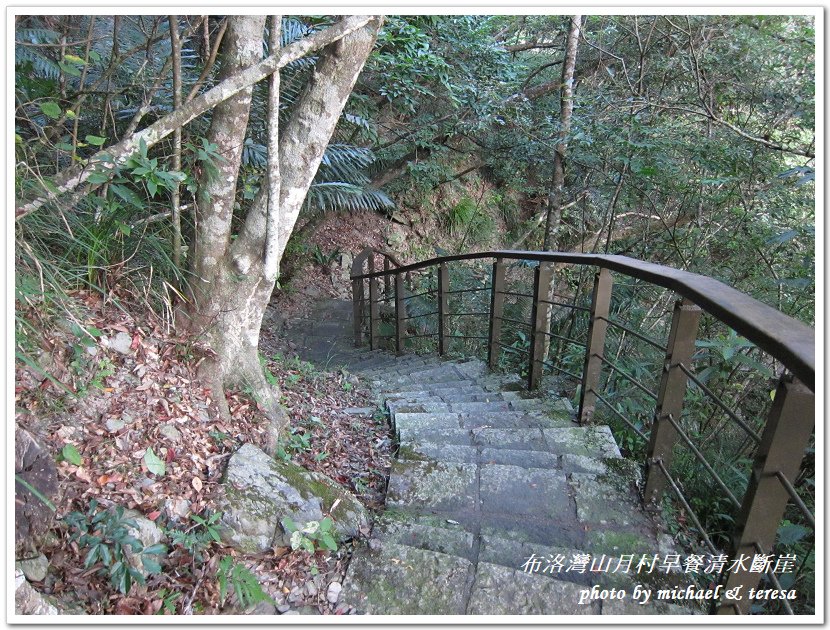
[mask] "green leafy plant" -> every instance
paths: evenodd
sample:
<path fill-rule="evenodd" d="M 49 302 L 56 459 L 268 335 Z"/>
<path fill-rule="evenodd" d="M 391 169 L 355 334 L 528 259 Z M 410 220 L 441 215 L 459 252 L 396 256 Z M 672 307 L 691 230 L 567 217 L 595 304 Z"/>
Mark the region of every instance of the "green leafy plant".
<path fill-rule="evenodd" d="M 274 603 L 272 598 L 264 592 L 258 579 L 249 569 L 242 564 L 234 562 L 230 556 L 225 556 L 220 560 L 217 575 L 220 591 L 220 600 L 222 607 L 226 603 L 230 591 L 232 591 L 241 607 L 246 608 L 261 602 L 267 602 Z"/>
<path fill-rule="evenodd" d="M 194 524 L 186 529 L 170 529 L 166 532 L 174 544 L 182 547 L 198 560 L 201 560 L 204 553 L 213 543 L 221 543 L 221 538 L 217 527 L 222 515 L 221 511 L 202 515 L 191 514 L 190 519 Z"/>
<path fill-rule="evenodd" d="M 129 532 L 137 527 L 135 521 L 124 517 L 124 508 L 119 506 L 111 510 L 103 509 L 98 511 L 98 501 L 93 499 L 85 513 L 76 511 L 67 515 L 64 520 L 70 529 L 70 538 L 83 548 L 88 550 L 84 559 L 84 568 L 90 568 L 103 565 L 95 572 L 108 575 L 111 585 L 122 593 L 127 595 L 134 583 L 145 584 L 145 576 L 130 561 L 130 552 L 141 559 L 142 567 L 150 574 L 161 573 L 160 556 L 166 552 L 166 545 L 157 544 L 146 547 Z"/>
<path fill-rule="evenodd" d="M 298 428 L 295 427 L 290 430 L 287 441 L 279 443 L 277 447 L 277 456 L 286 461 L 288 461 L 293 454 L 300 452 L 306 452 L 311 450 L 311 436 L 303 432 Z"/>
<path fill-rule="evenodd" d="M 315 244 L 311 250 L 312 257 L 315 263 L 321 266 L 327 267 L 331 265 L 334 261 L 341 253 L 339 249 L 335 249 L 327 254 L 323 252 L 319 245 Z"/>
<path fill-rule="evenodd" d="M 179 592 L 168 592 L 167 589 L 161 589 L 158 594 L 162 601 L 162 607 L 154 614 L 158 615 L 171 614 L 176 614 L 176 602 L 183 594 Z"/>
<path fill-rule="evenodd" d="M 319 521 L 311 521 L 300 527 L 291 519 L 286 517 L 282 522 L 284 528 L 291 533 L 291 547 L 295 550 L 301 549 L 313 554 L 319 549 L 337 551 L 337 544 L 333 534 L 333 520 L 328 516 Z"/>

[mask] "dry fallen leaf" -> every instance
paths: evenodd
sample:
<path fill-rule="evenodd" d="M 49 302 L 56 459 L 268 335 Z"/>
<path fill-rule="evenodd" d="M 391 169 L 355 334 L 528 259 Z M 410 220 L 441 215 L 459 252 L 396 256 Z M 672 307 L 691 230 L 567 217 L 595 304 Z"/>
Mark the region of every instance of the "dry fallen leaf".
<path fill-rule="evenodd" d="M 192 480 L 192 485 L 194 489 L 198 492 L 199 492 L 203 489 L 203 484 L 200 478 L 195 476 Z"/>

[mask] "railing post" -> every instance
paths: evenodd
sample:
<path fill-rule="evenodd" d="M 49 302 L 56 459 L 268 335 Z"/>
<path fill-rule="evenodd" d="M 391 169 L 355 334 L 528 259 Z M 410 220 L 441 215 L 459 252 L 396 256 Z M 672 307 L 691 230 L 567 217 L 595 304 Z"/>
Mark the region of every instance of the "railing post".
<path fill-rule="evenodd" d="M 364 296 L 364 283 L 363 279 L 352 279 L 352 286 L 353 310 L 353 321 L 354 341 L 355 347 L 361 347 L 363 340 L 362 327 L 362 323 Z"/>
<path fill-rule="evenodd" d="M 447 263 L 441 263 L 438 268 L 438 294 L 437 298 L 438 306 L 438 351 L 440 356 L 446 355 L 448 349 L 448 339 L 447 337 L 449 325 L 448 293 L 449 283 L 449 277 Z"/>
<path fill-rule="evenodd" d="M 647 506 L 653 503 L 658 503 L 666 486 L 666 481 L 660 469 L 653 464 L 657 460 L 661 460 L 666 470 L 670 469 L 674 445 L 677 439 L 677 432 L 668 419 L 670 415 L 679 425 L 681 416 L 688 378 L 680 367 L 681 363 L 690 368 L 691 359 L 695 349 L 695 341 L 701 312 L 700 308 L 688 300 L 682 299 L 675 303 L 672 321 L 653 422 L 646 459 L 647 472 L 644 499 Z"/>
<path fill-rule="evenodd" d="M 751 557 L 758 553 L 771 554 L 779 525 L 790 496 L 776 475 L 780 472 L 791 482 L 797 477 L 815 422 L 815 396 L 802 382 L 790 375 L 784 375 L 779 382 L 774 399 L 756 456 L 748 486 L 736 524 L 736 533 L 733 539 L 734 559 L 745 553 Z M 724 590 L 743 586 L 740 592 L 744 599 L 722 601 L 717 614 L 736 614 L 735 606 L 739 607 L 741 613 L 747 614 L 751 602 L 746 594 L 749 589 L 758 585 L 762 574 L 745 571 L 729 573 Z"/>
<path fill-rule="evenodd" d="M 533 391 L 539 387 L 544 369 L 545 350 L 548 346 L 547 341 L 547 336 L 552 305 L 547 302 L 547 298 L 553 276 L 553 269 L 550 263 L 540 262 L 535 271 L 534 294 L 532 312 L 532 320 L 533 326 L 531 333 L 528 388 Z M 539 302 L 544 298 L 545 302 Z"/>
<path fill-rule="evenodd" d="M 503 259 L 497 258 L 493 265 L 491 292 L 490 327 L 489 334 L 488 357 L 488 364 L 490 369 L 494 369 L 497 365 L 500 352 L 501 329 L 504 303 L 505 267 Z"/>
<path fill-rule="evenodd" d="M 406 314 L 404 296 L 404 278 L 402 274 L 396 272 L 395 277 L 395 316 L 396 320 L 395 337 L 396 351 L 398 355 L 403 354 L 404 350 L 405 334 L 405 320 Z"/>
<path fill-rule="evenodd" d="M 370 342 L 370 349 L 375 350 L 378 346 L 379 309 L 378 302 L 378 281 L 376 276 L 369 279 L 369 290 Z"/>
<path fill-rule="evenodd" d="M 388 257 L 384 255 L 384 270 L 387 274 L 384 277 L 384 297 L 389 297 L 391 290 L 391 276 L 387 273 L 389 272 L 390 268 L 390 261 Z"/>
<path fill-rule="evenodd" d="M 597 401 L 596 391 L 599 386 L 607 325 L 613 281 L 609 269 L 602 268 L 595 275 L 585 360 L 583 367 L 583 375 L 578 416 L 579 423 L 583 425 L 591 422 Z"/>

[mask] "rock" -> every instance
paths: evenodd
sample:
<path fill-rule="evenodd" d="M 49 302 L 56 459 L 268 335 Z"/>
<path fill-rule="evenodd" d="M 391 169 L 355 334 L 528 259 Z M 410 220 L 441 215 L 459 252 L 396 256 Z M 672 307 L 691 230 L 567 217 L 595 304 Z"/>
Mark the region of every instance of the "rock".
<path fill-rule="evenodd" d="M 48 571 L 49 561 L 43 553 L 38 556 L 30 559 L 22 560 L 18 563 L 19 567 L 29 582 L 40 582 L 45 579 Z"/>
<path fill-rule="evenodd" d="M 270 602 L 264 601 L 260 601 L 255 606 L 248 610 L 245 614 L 256 615 L 273 615 L 277 614 L 277 608 Z"/>
<path fill-rule="evenodd" d="M 403 244 L 406 240 L 406 232 L 399 224 L 389 224 L 388 234 L 386 238 L 386 244 L 393 248 Z"/>
<path fill-rule="evenodd" d="M 341 253 L 339 257 L 339 261 L 340 269 L 342 270 L 341 275 L 346 278 L 350 277 L 351 272 L 351 268 L 353 264 L 353 255 L 347 252 L 345 253 Z"/>
<path fill-rule="evenodd" d="M 132 339 L 130 335 L 124 332 L 120 332 L 108 340 L 108 347 L 113 350 L 121 354 L 126 355 L 131 354 L 131 349 Z"/>
<path fill-rule="evenodd" d="M 394 222 L 407 226 L 411 226 L 412 222 L 405 216 L 398 212 L 393 212 L 391 219 Z"/>
<path fill-rule="evenodd" d="M 303 593 L 301 587 L 296 586 L 291 589 L 288 595 L 288 602 L 295 603 L 303 599 Z"/>
<path fill-rule="evenodd" d="M 374 414 L 375 408 L 369 407 L 351 407 L 343 409 L 343 413 L 348 415 L 367 416 L 371 416 Z"/>
<path fill-rule="evenodd" d="M 190 502 L 187 500 L 179 498 L 181 499 L 167 499 L 164 504 L 164 509 L 172 520 L 177 521 L 187 519 L 190 513 Z"/>
<path fill-rule="evenodd" d="M 111 433 L 115 433 L 119 431 L 125 427 L 126 423 L 122 419 L 116 418 L 110 418 L 105 422 L 105 426 L 107 430 Z"/>
<path fill-rule="evenodd" d="M 328 586 L 326 597 L 328 602 L 332 604 L 336 604 L 340 596 L 342 589 L 342 585 L 338 582 L 333 582 Z"/>
<path fill-rule="evenodd" d="M 170 440 L 176 442 L 181 439 L 181 432 L 172 424 L 168 423 L 163 425 L 159 428 L 159 433 Z"/>
<path fill-rule="evenodd" d="M 305 588 L 306 592 L 308 596 L 313 598 L 318 594 L 318 590 L 316 585 L 311 581 L 306 583 Z"/>
<path fill-rule="evenodd" d="M 290 533 L 283 528 L 282 521 L 288 516 L 299 528 L 310 522 L 323 520 L 324 515 L 330 515 L 334 521 L 334 536 L 341 541 L 358 536 L 362 530 L 368 529 L 369 521 L 366 510 L 352 494 L 322 474 L 310 472 L 293 463 L 275 460 L 253 445 L 245 444 L 230 459 L 218 499 L 218 509 L 224 513 L 219 525 L 223 542 L 247 553 L 260 553 L 274 546 L 290 546 Z"/>
<path fill-rule="evenodd" d="M 18 428 L 15 432 L 15 476 L 23 481 L 15 479 L 15 544 L 18 557 L 27 554 L 21 550 L 36 548 L 36 539 L 49 529 L 54 518 L 52 510 L 28 488 L 27 484 L 35 489 L 43 496 L 50 500 L 56 496 L 58 491 L 57 469 L 52 455 L 28 432 Z"/>
<path fill-rule="evenodd" d="M 278 606 L 277 605 L 277 610 L 280 614 L 284 614 L 289 611 L 291 607 L 290 606 L 289 604 L 282 604 Z"/>
<path fill-rule="evenodd" d="M 26 579 L 22 570 L 15 571 L 15 613 L 18 615 L 59 615 L 63 613 L 55 605 L 44 596 L 36 591 L 29 583 Z"/>
<path fill-rule="evenodd" d="M 159 527 L 152 521 L 148 519 L 136 510 L 129 509 L 124 511 L 122 520 L 129 520 L 133 522 L 135 526 L 129 526 L 128 531 L 131 535 L 141 542 L 144 548 L 161 543 L 165 541 L 165 536 Z M 141 554 L 133 551 L 126 546 L 124 548 L 126 556 L 131 565 L 146 577 L 148 574 L 142 563 Z"/>

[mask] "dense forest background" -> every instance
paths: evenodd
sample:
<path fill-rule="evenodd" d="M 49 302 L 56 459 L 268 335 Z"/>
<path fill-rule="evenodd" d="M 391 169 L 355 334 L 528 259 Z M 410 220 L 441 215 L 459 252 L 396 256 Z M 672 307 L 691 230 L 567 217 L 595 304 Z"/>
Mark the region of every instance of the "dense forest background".
<path fill-rule="evenodd" d="M 407 262 L 448 253 L 502 248 L 621 254 L 714 277 L 812 326 L 815 318 L 815 29 L 813 16 L 471 16 L 386 16 L 325 150 L 284 248 L 272 308 L 291 310 L 297 296 L 307 301 L 311 279 L 327 273 L 339 255 L 379 244 Z M 276 114 L 272 115 L 274 85 L 261 80 L 250 90 L 250 112 L 234 159 L 215 137 L 216 109 L 209 109 L 150 146 L 141 142 L 127 161 L 102 173 L 102 153 L 199 98 L 238 69 L 224 49 L 239 36 L 222 16 L 43 16 L 15 17 L 15 321 L 17 366 L 35 374 L 43 392 L 25 398 L 49 409 L 43 399 L 102 388 L 111 367 L 86 350 L 102 334 L 85 313 L 96 304 L 113 302 L 126 313 L 146 313 L 187 348 L 184 356 L 197 363 L 200 356 L 179 324 L 182 309 L 198 286 L 194 250 L 207 190 L 235 159 L 240 168 L 228 202 L 229 243 L 244 238 L 248 213 L 268 191 L 270 120 L 294 121 L 328 53 L 314 50 L 281 67 Z M 712 389 L 751 410 L 765 405 L 776 366 L 735 334 L 705 323 L 699 353 L 708 357 L 706 379 Z M 285 17 L 250 54 L 258 59 L 332 28 L 334 18 Z M 615 307 L 641 323 L 670 312 L 670 297 L 631 286 Z M 723 440 L 714 439 L 716 458 L 746 484 L 747 449 L 725 455 Z M 731 517 L 716 504 L 706 506 L 707 522 L 725 538 Z M 65 361 L 55 361 L 54 326 L 70 335 Z M 654 359 L 631 348 L 626 367 L 632 373 Z M 792 544 L 811 554 L 809 532 L 789 530 Z M 574 278 L 569 297 L 587 300 L 590 282 Z M 632 400 L 628 412 L 646 418 L 651 411 L 621 389 L 619 399 Z M 631 454 L 639 450 L 623 426 L 620 443 Z M 71 189 L 62 189 L 67 172 L 83 174 Z M 698 428 L 701 433 L 718 431 L 710 416 Z"/>

